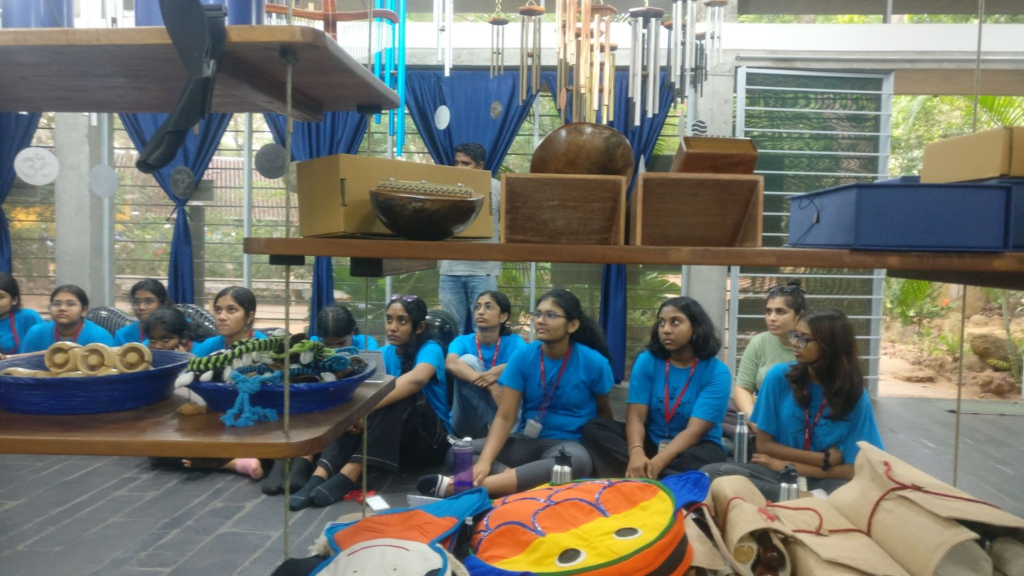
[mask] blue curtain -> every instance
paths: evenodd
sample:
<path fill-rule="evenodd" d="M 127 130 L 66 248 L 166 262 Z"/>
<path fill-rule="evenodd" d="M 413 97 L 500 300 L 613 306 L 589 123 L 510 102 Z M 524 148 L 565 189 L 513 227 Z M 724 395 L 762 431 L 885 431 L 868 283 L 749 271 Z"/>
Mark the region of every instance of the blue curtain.
<path fill-rule="evenodd" d="M 651 119 L 642 114 L 640 126 L 634 126 L 628 95 L 628 71 L 617 71 L 615 81 L 615 115 L 610 126 L 623 133 L 632 146 L 636 170 L 627 192 L 627 198 L 631 193 L 637 177 L 641 158 L 650 158 L 673 101 L 673 92 L 667 88 L 664 72 L 660 76 L 661 88 L 658 113 Z M 605 266 L 603 270 L 600 321 L 613 357 L 612 366 L 615 380 L 622 380 L 625 375 L 626 331 L 626 277 L 625 266 L 614 264 Z M 542 80 L 548 87 L 557 108 L 558 104 L 558 90 L 555 72 L 543 72 Z M 571 116 L 571 101 L 569 101 L 567 118 Z"/>
<path fill-rule="evenodd" d="M 2 112 L 0 116 L 0 271 L 12 273 L 12 257 L 11 240 L 8 221 L 2 207 L 13 185 L 15 174 L 13 163 L 17 154 L 30 145 L 40 119 L 40 113 L 21 114 L 14 112 Z"/>
<path fill-rule="evenodd" d="M 231 118 L 232 114 L 212 114 L 199 123 L 199 133 L 190 130 L 181 148 L 173 160 L 167 166 L 153 173 L 157 181 L 175 205 L 177 216 L 173 233 L 170 255 L 168 289 L 170 298 L 177 303 L 194 303 L 194 291 L 192 241 L 186 208 L 187 200 L 178 199 L 171 191 L 170 176 L 174 168 L 184 165 L 192 171 L 198 185 L 212 159 Z M 120 118 L 136 149 L 141 152 L 169 115 L 161 113 L 121 113 Z"/>
<path fill-rule="evenodd" d="M 407 104 L 409 112 L 435 163 L 450 166 L 454 164 L 454 147 L 465 142 L 479 142 L 486 150 L 485 168 L 496 174 L 522 123 L 531 110 L 534 96 L 530 96 L 519 106 L 519 78 L 517 72 L 508 72 L 491 79 L 487 71 L 452 70 L 449 77 L 444 76 L 443 71 L 427 70 L 408 70 L 406 79 L 408 95 Z M 434 122 L 435 112 L 442 104 L 450 108 L 451 118 L 450 123 L 445 130 L 438 130 Z M 502 107 L 496 118 L 492 117 L 495 102 Z"/>
<path fill-rule="evenodd" d="M 295 122 L 292 137 L 292 160 L 303 161 L 336 154 L 356 154 L 367 129 L 367 116 L 352 112 L 326 112 L 321 122 Z M 332 258 L 326 257 L 315 257 L 314 263 L 312 292 L 310 306 L 310 324 L 308 332 L 310 336 L 316 335 L 316 319 L 321 309 L 334 303 L 334 288 Z M 268 113 L 265 118 L 276 142 L 284 147 L 286 134 L 286 119 L 283 115 Z"/>

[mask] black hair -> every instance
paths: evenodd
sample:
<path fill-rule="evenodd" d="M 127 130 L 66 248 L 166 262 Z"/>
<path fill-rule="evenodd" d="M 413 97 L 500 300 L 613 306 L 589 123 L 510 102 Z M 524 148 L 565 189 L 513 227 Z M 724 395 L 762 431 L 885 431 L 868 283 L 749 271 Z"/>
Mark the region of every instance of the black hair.
<path fill-rule="evenodd" d="M 152 278 L 146 278 L 139 281 L 133 285 L 130 291 L 130 297 L 134 298 L 137 292 L 142 290 L 150 292 L 158 299 L 160 307 L 170 306 L 174 304 L 170 299 L 166 288 L 162 282 Z"/>
<path fill-rule="evenodd" d="M 191 329 L 186 317 L 180 310 L 169 306 L 161 306 L 156 310 L 143 322 L 142 331 L 147 337 L 151 337 L 151 330 L 157 327 L 161 328 L 167 332 L 183 339 L 193 340 Z"/>
<path fill-rule="evenodd" d="M 239 286 L 232 286 L 223 289 L 217 293 L 212 302 L 212 306 L 215 308 L 218 301 L 225 296 L 230 296 L 238 305 L 242 307 L 247 318 L 250 313 L 255 313 L 257 308 L 256 298 L 252 291 L 247 288 Z"/>
<path fill-rule="evenodd" d="M 387 309 L 396 304 L 401 305 L 409 317 L 412 327 L 412 333 L 410 341 L 404 347 L 401 362 L 401 374 L 406 374 L 416 366 L 416 358 L 419 351 L 427 342 L 433 339 L 433 327 L 425 321 L 428 313 L 425 302 L 421 298 L 405 296 L 405 297 L 394 297 L 388 304 Z M 423 326 L 422 332 L 416 333 L 420 326 Z"/>
<path fill-rule="evenodd" d="M 55 288 L 50 295 L 50 302 L 52 303 L 58 294 L 66 292 L 72 294 L 78 299 L 84 311 L 89 308 L 89 300 L 87 295 L 83 289 L 76 285 L 67 284 L 69 285 L 62 285 Z"/>
<path fill-rule="evenodd" d="M 499 314 L 505 314 L 509 317 L 504 321 L 500 323 L 499 336 L 506 336 L 511 335 L 511 330 L 508 328 L 507 323 L 511 317 L 511 304 L 509 298 L 502 292 L 495 290 L 489 290 L 480 293 L 476 298 L 474 303 L 484 296 L 490 297 L 497 305 L 499 309 Z"/>
<path fill-rule="evenodd" d="M 486 150 L 482 144 L 471 142 L 463 143 L 455 147 L 454 153 L 462 153 L 471 159 L 474 163 L 481 164 L 485 163 L 486 159 Z"/>
<path fill-rule="evenodd" d="M 322 308 L 318 314 L 316 322 L 317 335 L 322 338 L 334 337 L 341 338 L 351 335 L 355 335 L 359 334 L 358 326 L 351 312 L 344 306 L 335 302 L 329 306 Z"/>
<path fill-rule="evenodd" d="M 820 350 L 820 358 L 812 365 L 795 363 L 787 373 L 786 377 L 798 405 L 806 409 L 811 405 L 807 385 L 811 380 L 811 369 L 819 385 L 823 387 L 825 400 L 831 411 L 830 420 L 843 420 L 853 411 L 863 394 L 864 381 L 853 327 L 846 315 L 841 311 L 833 309 L 807 311 L 800 319 L 808 325 L 813 339 Z"/>
<path fill-rule="evenodd" d="M 574 332 L 570 334 L 570 340 L 577 343 L 583 344 L 593 349 L 611 362 L 612 358 L 606 343 L 603 331 L 595 321 L 585 314 L 578 298 L 572 293 L 566 290 L 557 288 L 544 293 L 537 301 L 537 305 L 546 300 L 552 300 L 565 313 L 567 322 L 579 321 L 579 328 Z"/>
<path fill-rule="evenodd" d="M 20 288 L 18 283 L 12 274 L 5 272 L 0 272 L 0 289 L 11 296 L 13 303 L 11 308 L 11 312 L 16 312 L 22 308 L 22 304 L 20 296 Z"/>
<path fill-rule="evenodd" d="M 689 297 L 682 296 L 669 299 L 663 302 L 659 308 L 658 316 L 666 306 L 673 306 L 683 313 L 689 321 L 692 328 L 692 336 L 691 343 L 695 357 L 701 360 L 708 360 L 716 356 L 722 348 L 722 342 L 716 332 L 715 326 L 707 313 L 697 301 Z M 659 323 L 657 319 L 651 329 L 650 340 L 646 348 L 655 358 L 666 359 L 671 355 L 661 342 L 659 335 Z"/>
<path fill-rule="evenodd" d="M 765 300 L 770 300 L 776 298 L 784 298 L 787 307 L 793 310 L 796 316 L 800 316 L 807 310 L 806 293 L 801 287 L 801 281 L 799 279 L 788 282 L 786 285 L 778 285 L 769 290 Z"/>

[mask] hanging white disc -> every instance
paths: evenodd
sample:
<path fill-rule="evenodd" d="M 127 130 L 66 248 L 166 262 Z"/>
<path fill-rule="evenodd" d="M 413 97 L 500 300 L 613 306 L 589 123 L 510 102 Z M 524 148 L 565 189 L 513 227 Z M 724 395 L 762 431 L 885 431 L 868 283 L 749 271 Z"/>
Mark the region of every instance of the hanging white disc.
<path fill-rule="evenodd" d="M 90 172 L 89 183 L 90 190 L 99 197 L 104 198 L 109 198 L 113 197 L 119 187 L 119 180 L 116 171 L 108 165 L 103 164 L 95 166 Z"/>
<path fill-rule="evenodd" d="M 270 179 L 278 179 L 285 175 L 288 169 L 287 152 L 285 148 L 275 143 L 268 143 L 260 148 L 257 152 L 254 159 L 254 166 L 258 173 L 264 177 Z"/>
<path fill-rule="evenodd" d="M 26 183 L 36 186 L 42 186 L 54 182 L 59 172 L 59 161 L 53 153 L 46 149 L 34 147 L 30 147 L 23 150 L 16 155 L 14 162 L 15 173 Z"/>
<path fill-rule="evenodd" d="M 490 111 L 490 115 L 492 119 L 498 119 L 501 115 L 503 107 L 500 101 L 496 100 L 491 104 Z"/>
<path fill-rule="evenodd" d="M 170 177 L 171 181 L 170 185 L 173 194 L 180 199 L 187 199 L 191 197 L 195 191 L 196 185 L 194 173 L 190 169 L 185 166 L 177 166 L 171 173 Z"/>
<path fill-rule="evenodd" d="M 448 126 L 450 122 L 450 109 L 445 105 L 441 105 L 436 110 L 434 119 L 436 128 L 439 130 L 445 130 Z"/>

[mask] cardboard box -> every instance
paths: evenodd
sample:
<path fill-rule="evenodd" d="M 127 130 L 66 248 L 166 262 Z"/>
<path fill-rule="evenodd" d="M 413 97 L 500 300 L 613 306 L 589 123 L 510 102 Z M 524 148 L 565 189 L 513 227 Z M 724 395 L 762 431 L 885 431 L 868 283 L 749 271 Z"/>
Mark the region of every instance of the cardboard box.
<path fill-rule="evenodd" d="M 485 198 L 483 208 L 470 226 L 457 236 L 461 238 L 492 238 L 494 232 L 491 208 L 491 175 L 489 171 L 467 169 L 340 154 L 298 163 L 299 228 L 302 237 L 326 237 L 359 234 L 395 236 L 379 220 L 371 205 L 369 191 L 381 181 L 389 178 L 452 185 L 462 184 Z"/>
<path fill-rule="evenodd" d="M 501 241 L 505 243 L 529 243 L 595 245 L 624 245 L 626 196 L 627 179 L 621 176 L 571 175 L 551 174 L 504 174 L 502 180 L 500 212 Z"/>
<path fill-rule="evenodd" d="M 946 139 L 925 146 L 921 176 L 921 183 L 946 183 L 1005 177 L 1024 177 L 1024 127 L 1007 127 Z"/>

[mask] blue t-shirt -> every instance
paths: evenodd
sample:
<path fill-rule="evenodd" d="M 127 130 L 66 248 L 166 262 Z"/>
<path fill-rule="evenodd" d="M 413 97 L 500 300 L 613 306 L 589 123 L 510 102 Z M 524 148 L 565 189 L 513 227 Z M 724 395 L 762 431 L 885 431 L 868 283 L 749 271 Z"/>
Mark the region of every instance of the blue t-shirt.
<path fill-rule="evenodd" d="M 445 425 L 450 434 L 452 429 L 450 409 L 447 400 L 447 384 L 442 347 L 435 340 L 430 340 L 421 347 L 416 356 L 416 365 L 426 363 L 434 367 L 435 374 L 422 389 L 428 403 Z M 397 378 L 402 375 L 401 364 L 401 358 L 398 354 L 394 345 L 388 344 L 381 349 L 385 367 L 386 373 Z"/>
<path fill-rule="evenodd" d="M 515 334 L 500 336 L 498 345 L 480 346 L 484 368 L 489 369 L 493 366 L 506 364 L 515 352 L 526 346 L 525 341 L 519 336 Z M 454 354 L 460 357 L 467 354 L 479 357 L 476 345 L 476 334 L 466 334 L 456 338 L 449 344 L 448 354 Z M 494 354 L 497 347 L 498 356 L 495 362 Z"/>
<path fill-rule="evenodd" d="M 372 336 L 360 334 L 352 336 L 351 346 L 355 347 L 359 350 L 378 350 L 378 344 Z M 313 336 L 308 339 L 311 341 L 319 341 L 322 339 L 318 336 Z"/>
<path fill-rule="evenodd" d="M 702 438 L 721 444 L 722 429 L 721 424 L 725 416 L 732 388 L 732 378 L 726 365 L 717 358 L 699 361 L 694 371 L 685 395 L 680 402 L 671 421 L 666 426 L 665 415 L 665 361 L 656 359 L 650 352 L 645 351 L 636 358 L 630 377 L 627 403 L 647 405 L 649 409 L 646 424 L 647 432 L 655 443 L 670 441 L 687 427 L 691 416 L 713 423 L 713 428 Z M 669 411 L 690 377 L 690 367 L 680 368 L 670 364 L 669 377 Z"/>
<path fill-rule="evenodd" d="M 12 311 L 12 314 L 0 321 L 0 351 L 4 354 L 17 354 L 20 349 L 20 344 L 33 326 L 43 323 L 42 317 L 35 311 L 30 309 L 23 308 L 16 311 Z"/>
<path fill-rule="evenodd" d="M 198 357 L 208 356 L 218 351 L 225 349 L 225 337 L 219 335 L 210 338 L 202 342 L 196 343 L 193 347 L 192 353 Z M 265 339 L 268 337 L 256 330 L 252 337 L 256 339 Z"/>
<path fill-rule="evenodd" d="M 141 332 L 141 322 L 137 321 L 124 327 L 123 327 L 114 333 L 114 340 L 116 345 L 119 346 L 129 343 L 136 342 L 143 342 L 147 339 L 145 337 Z"/>
<path fill-rule="evenodd" d="M 542 342 L 537 341 L 523 347 L 511 357 L 498 382 L 522 394 L 523 420 L 517 431 L 522 432 L 528 419 L 536 420 L 543 426 L 538 438 L 572 440 L 579 441 L 582 427 L 590 420 L 597 416 L 596 396 L 609 393 L 614 384 L 611 368 L 608 360 L 596 351 L 582 344 L 572 343 L 568 363 L 557 388 L 553 388 L 565 359 L 554 361 L 544 357 L 545 377 L 547 384 L 546 391 L 551 400 L 542 419 L 539 414 L 544 398 L 545 388 L 541 386 L 540 367 Z"/>
<path fill-rule="evenodd" d="M 22 340 L 19 352 L 26 353 L 44 351 L 57 341 L 54 337 L 55 331 L 55 322 L 49 321 L 35 325 L 31 328 Z M 113 346 L 115 341 L 109 332 L 89 320 L 85 320 L 78 337 L 73 341 L 83 346 L 94 343 L 98 343 Z"/>
<path fill-rule="evenodd" d="M 792 448 L 803 449 L 805 429 L 805 410 L 797 404 L 785 376 L 793 363 L 775 365 L 765 376 L 751 419 L 761 431 L 771 436 L 776 442 Z M 811 450 L 819 452 L 836 446 L 843 454 L 844 463 L 853 464 L 859 451 L 856 442 L 865 441 L 884 450 L 867 391 L 864 390 L 857 404 L 844 421 L 834 421 L 829 418 L 832 409 L 827 407 L 811 433 Z M 808 411 L 812 424 L 824 398 L 823 388 L 817 384 L 812 383 L 808 385 L 811 399 Z"/>

